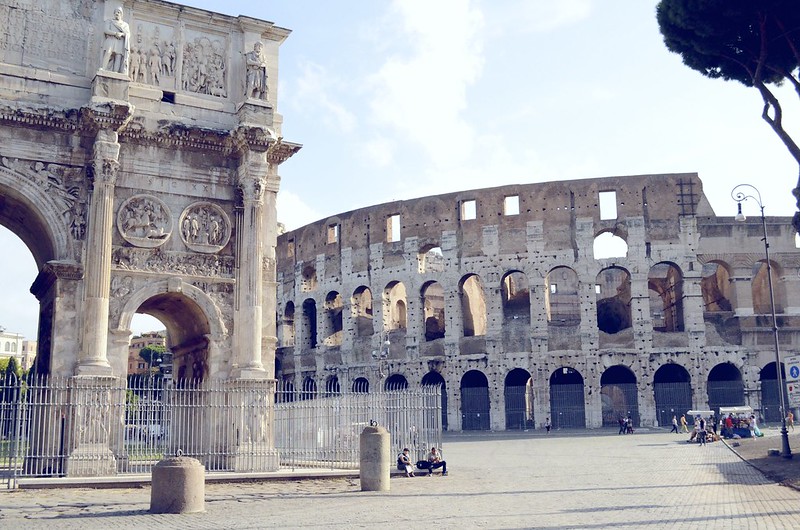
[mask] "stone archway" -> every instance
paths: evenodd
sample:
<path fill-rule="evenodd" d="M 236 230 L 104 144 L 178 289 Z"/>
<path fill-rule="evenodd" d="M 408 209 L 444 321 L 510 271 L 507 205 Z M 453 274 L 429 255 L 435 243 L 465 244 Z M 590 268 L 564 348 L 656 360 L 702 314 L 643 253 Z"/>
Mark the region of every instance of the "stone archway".
<path fill-rule="evenodd" d="M 135 313 L 149 314 L 159 320 L 167 327 L 168 347 L 173 353 L 173 370 L 175 379 L 203 379 L 212 374 L 218 378 L 232 372 L 235 360 L 220 357 L 219 352 L 229 349 L 230 343 L 227 329 L 220 307 L 203 291 L 178 279 L 171 279 L 152 283 L 129 295 L 120 311 L 114 335 L 118 337 L 110 351 L 109 360 L 115 369 L 127 355 L 127 344 L 130 334 L 128 330 Z M 125 284 L 134 281 L 128 276 L 123 276 L 121 282 Z"/>
<path fill-rule="evenodd" d="M 77 334 L 64 332 L 80 327 L 76 312 L 79 282 L 83 277 L 83 268 L 76 260 L 79 241 L 85 234 L 85 187 L 80 184 L 86 180 L 83 168 L 28 160 L 6 158 L 0 149 L 0 223 L 22 240 L 31 253 L 38 269 L 38 274 L 30 289 L 39 302 L 38 337 L 29 337 L 38 341 L 34 368 L 38 374 L 71 375 L 73 368 L 72 359 L 80 349 L 80 338 Z M 62 352 L 64 357 L 53 359 L 52 351 Z"/>

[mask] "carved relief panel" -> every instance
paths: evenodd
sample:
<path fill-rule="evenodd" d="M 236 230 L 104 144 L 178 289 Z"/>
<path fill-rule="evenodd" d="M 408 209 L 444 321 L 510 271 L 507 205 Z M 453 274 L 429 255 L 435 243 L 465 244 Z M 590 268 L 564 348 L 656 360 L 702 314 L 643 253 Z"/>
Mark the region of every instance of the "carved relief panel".
<path fill-rule="evenodd" d="M 169 238 L 173 229 L 173 221 L 171 213 L 165 203 L 156 197 L 149 195 L 136 195 L 123 202 L 117 213 L 117 227 L 123 238 L 134 246 L 146 248 L 154 248 L 163 245 Z"/>
<path fill-rule="evenodd" d="M 84 168 L 65 166 L 57 164 L 0 157 L 0 167 L 13 171 L 27 179 L 58 203 L 62 209 L 59 213 L 63 216 L 65 222 L 70 228 L 71 233 L 76 240 L 83 240 L 86 232 L 87 216 L 87 189 Z"/>
<path fill-rule="evenodd" d="M 131 45 L 129 73 L 131 81 L 151 85 L 170 90 L 175 90 L 176 86 L 178 55 L 177 32 L 174 27 L 141 20 L 137 20 L 132 26 L 132 41 Z"/>
<path fill-rule="evenodd" d="M 228 242 L 231 234 L 231 223 L 227 215 L 219 206 L 206 202 L 196 202 L 187 207 L 180 216 L 180 234 L 187 247 L 197 252 L 206 253 L 216 253 L 223 249 Z"/>
<path fill-rule="evenodd" d="M 184 36 L 181 87 L 183 91 L 226 98 L 228 94 L 228 66 L 227 62 L 228 52 L 228 39 L 220 35 L 209 35 L 187 29 Z"/>

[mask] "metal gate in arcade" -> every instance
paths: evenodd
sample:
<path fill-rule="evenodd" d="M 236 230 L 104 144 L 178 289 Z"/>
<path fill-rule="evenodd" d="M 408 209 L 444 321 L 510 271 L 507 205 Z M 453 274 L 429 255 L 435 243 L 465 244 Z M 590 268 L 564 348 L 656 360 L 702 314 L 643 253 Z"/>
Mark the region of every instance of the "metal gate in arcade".
<path fill-rule="evenodd" d="M 555 429 L 566 428 L 585 428 L 585 408 L 584 381 L 582 375 L 575 369 L 568 367 L 562 367 L 552 373 L 550 379 L 550 407 L 552 424 Z"/>
<path fill-rule="evenodd" d="M 481 372 L 477 370 L 470 370 L 462 377 L 461 384 L 461 400 L 462 430 L 490 430 L 489 396 L 488 381 L 485 375 Z"/>
<path fill-rule="evenodd" d="M 635 426 L 639 426 L 638 391 L 634 374 L 626 367 L 618 365 L 607 368 L 601 377 L 602 419 L 603 426 L 617 426 L 620 418 L 630 418 Z"/>

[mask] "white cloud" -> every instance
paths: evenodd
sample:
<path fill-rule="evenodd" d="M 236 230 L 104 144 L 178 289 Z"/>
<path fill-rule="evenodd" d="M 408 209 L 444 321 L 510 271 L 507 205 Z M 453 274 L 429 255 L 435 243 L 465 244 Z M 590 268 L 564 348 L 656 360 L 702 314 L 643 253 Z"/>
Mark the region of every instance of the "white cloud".
<path fill-rule="evenodd" d="M 422 0 L 394 1 L 392 12 L 393 18 L 400 26 L 395 37 L 398 41 L 389 57 L 374 75 L 368 79 L 368 86 L 372 91 L 370 109 L 376 125 L 388 128 L 405 140 L 422 147 L 435 165 L 444 166 L 462 162 L 470 155 L 475 138 L 474 130 L 461 115 L 467 106 L 467 89 L 480 75 L 483 65 L 483 47 L 481 33 L 483 22 L 483 15 L 469 0 L 456 0 L 429 2 Z"/>
<path fill-rule="evenodd" d="M 485 3 L 488 30 L 492 36 L 509 36 L 509 34 L 523 34 L 535 32 L 548 32 L 577 23 L 591 16 L 593 0 L 493 0 Z"/>
<path fill-rule="evenodd" d="M 301 74 L 296 83 L 294 90 L 283 90 L 287 94 L 292 94 L 288 98 L 291 106 L 297 110 L 314 115 L 328 127 L 342 133 L 348 133 L 354 130 L 357 122 L 356 116 L 340 103 L 334 100 L 330 95 L 336 92 L 336 87 L 340 87 L 344 83 L 339 80 L 326 68 L 312 62 L 303 62 L 300 66 Z"/>
<path fill-rule="evenodd" d="M 321 215 L 295 194 L 289 191 L 281 190 L 278 195 L 277 202 L 277 212 L 278 222 L 283 223 L 287 231 L 290 231 L 320 219 Z"/>
<path fill-rule="evenodd" d="M 363 165 L 375 169 L 381 169 L 389 167 L 394 162 L 394 153 L 395 147 L 394 142 L 385 137 L 380 136 L 372 138 L 363 142 L 359 154 L 362 160 Z"/>

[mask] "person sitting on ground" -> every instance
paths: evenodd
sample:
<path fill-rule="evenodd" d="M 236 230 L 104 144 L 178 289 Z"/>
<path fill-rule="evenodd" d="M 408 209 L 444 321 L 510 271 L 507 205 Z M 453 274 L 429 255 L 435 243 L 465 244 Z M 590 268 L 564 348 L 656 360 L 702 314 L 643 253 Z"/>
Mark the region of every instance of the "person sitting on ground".
<path fill-rule="evenodd" d="M 427 476 L 431 476 L 434 469 L 442 468 L 442 476 L 446 476 L 447 472 L 446 461 L 442 460 L 440 453 L 438 453 L 435 447 L 431 447 L 431 450 L 427 457 L 429 474 Z"/>
<path fill-rule="evenodd" d="M 409 448 L 404 448 L 402 453 L 398 454 L 397 464 L 398 470 L 405 471 L 407 477 L 414 477 L 413 468 L 409 455 Z"/>

